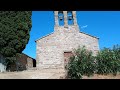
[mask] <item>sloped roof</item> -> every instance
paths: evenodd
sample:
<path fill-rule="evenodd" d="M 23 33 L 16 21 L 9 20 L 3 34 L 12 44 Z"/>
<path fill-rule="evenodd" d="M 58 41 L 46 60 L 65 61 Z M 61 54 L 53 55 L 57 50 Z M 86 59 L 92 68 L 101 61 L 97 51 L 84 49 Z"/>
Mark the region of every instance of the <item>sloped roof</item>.
<path fill-rule="evenodd" d="M 80 31 L 80 33 L 82 33 L 92 37 L 95 38 L 99 39 L 99 37 L 93 36 L 91 35 Z"/>
<path fill-rule="evenodd" d="M 31 57 L 24 53 L 21 53 L 24 55 L 34 60 L 35 60 L 35 59 Z"/>
<path fill-rule="evenodd" d="M 51 33 L 46 35 L 36 40 L 35 41 L 35 42 L 41 39 L 53 34 L 54 32 Z M 82 33 L 92 37 L 95 38 L 99 39 L 99 37 L 93 36 L 91 35 L 80 31 L 80 33 Z"/>
<path fill-rule="evenodd" d="M 53 34 L 54 32 L 51 33 L 46 35 L 36 40 L 35 41 L 35 42 L 41 39 Z"/>

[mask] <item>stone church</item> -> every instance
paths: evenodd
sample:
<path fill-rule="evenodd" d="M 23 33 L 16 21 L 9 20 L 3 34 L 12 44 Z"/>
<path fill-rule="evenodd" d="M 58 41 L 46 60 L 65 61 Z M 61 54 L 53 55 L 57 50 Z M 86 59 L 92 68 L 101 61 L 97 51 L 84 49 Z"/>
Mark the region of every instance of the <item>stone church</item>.
<path fill-rule="evenodd" d="M 38 69 L 45 68 L 60 68 L 64 69 L 68 59 L 68 57 L 72 55 L 73 49 L 78 48 L 78 46 L 83 46 L 85 45 L 88 50 L 92 50 L 95 56 L 99 49 L 98 38 L 85 33 L 81 32 L 79 27 L 77 23 L 76 12 L 77 11 L 54 11 L 55 24 L 54 27 L 54 32 L 47 35 L 37 40 L 36 41 L 36 56 L 37 54 L 36 61 L 36 66 Z"/>

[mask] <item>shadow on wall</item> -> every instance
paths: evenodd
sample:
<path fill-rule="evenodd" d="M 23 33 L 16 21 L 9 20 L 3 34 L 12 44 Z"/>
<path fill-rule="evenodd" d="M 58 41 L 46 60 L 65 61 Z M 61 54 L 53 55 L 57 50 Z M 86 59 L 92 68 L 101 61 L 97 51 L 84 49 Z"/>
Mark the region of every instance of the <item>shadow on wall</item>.
<path fill-rule="evenodd" d="M 36 67 L 36 60 L 34 58 L 33 63 L 33 67 Z"/>

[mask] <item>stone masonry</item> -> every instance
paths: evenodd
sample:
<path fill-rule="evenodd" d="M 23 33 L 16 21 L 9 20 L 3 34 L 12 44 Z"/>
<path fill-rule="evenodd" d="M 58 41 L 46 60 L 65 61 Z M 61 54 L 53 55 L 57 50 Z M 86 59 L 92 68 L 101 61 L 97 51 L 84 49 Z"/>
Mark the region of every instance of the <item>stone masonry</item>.
<path fill-rule="evenodd" d="M 37 40 L 36 41 L 36 53 L 37 55 L 36 60 L 36 64 L 38 69 L 47 68 L 63 68 L 64 70 L 64 52 L 69 52 L 73 51 L 74 48 L 78 48 L 78 46 L 82 46 L 85 45 L 88 50 L 92 50 L 95 56 L 98 51 L 99 51 L 98 38 L 87 34 L 82 32 L 80 32 L 78 24 L 77 25 L 76 11 L 70 11 L 72 12 L 64 11 L 54 11 L 55 19 L 55 21 L 54 32 L 43 37 Z M 59 25 L 59 23 L 62 19 L 64 21 L 64 25 L 62 26 Z M 73 24 L 71 25 L 67 24 L 69 23 L 69 20 L 73 20 Z M 59 13 L 63 14 L 63 17 L 58 15 L 60 14 Z M 67 14 L 70 13 L 70 15 Z"/>

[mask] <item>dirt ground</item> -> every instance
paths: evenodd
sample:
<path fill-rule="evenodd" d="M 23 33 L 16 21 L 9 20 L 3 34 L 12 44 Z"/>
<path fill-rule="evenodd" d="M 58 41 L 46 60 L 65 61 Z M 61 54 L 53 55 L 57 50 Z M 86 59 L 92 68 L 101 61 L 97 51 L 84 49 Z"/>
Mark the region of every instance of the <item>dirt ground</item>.
<path fill-rule="evenodd" d="M 65 74 L 64 70 L 60 69 L 62 70 L 58 69 L 60 70 L 56 69 L 45 69 L 43 70 L 29 70 L 18 72 L 8 72 L 0 73 L 0 79 L 64 79 L 65 75 Z M 93 74 L 95 75 L 90 77 L 84 76 L 83 75 L 83 79 L 120 79 L 120 74 L 116 75 L 118 76 L 113 76 L 112 74 L 108 75 L 101 75 Z"/>
<path fill-rule="evenodd" d="M 0 73 L 0 79 L 61 79 L 59 78 L 64 77 L 64 71 L 63 70 L 51 69 L 46 69 L 42 70 L 29 70 L 18 72 L 8 72 Z"/>

